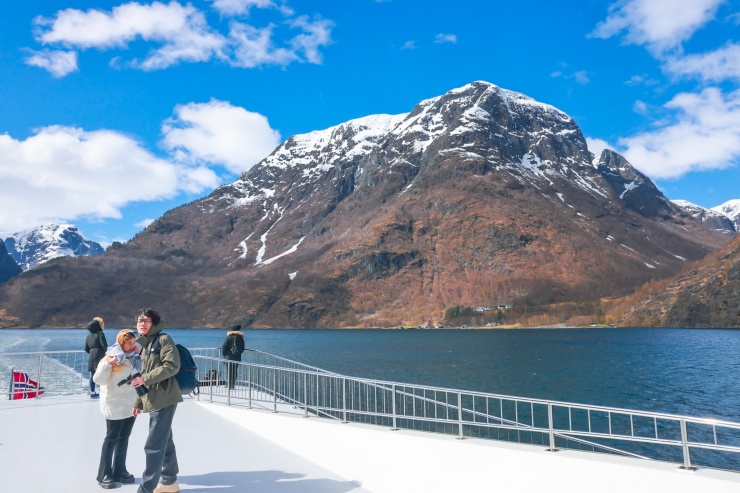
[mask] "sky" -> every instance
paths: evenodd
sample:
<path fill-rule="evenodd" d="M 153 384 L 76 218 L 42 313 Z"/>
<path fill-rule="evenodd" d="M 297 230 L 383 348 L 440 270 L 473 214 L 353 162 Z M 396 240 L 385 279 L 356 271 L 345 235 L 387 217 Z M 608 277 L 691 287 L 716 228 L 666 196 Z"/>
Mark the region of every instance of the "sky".
<path fill-rule="evenodd" d="M 231 182 L 292 135 L 320 130 L 366 115 L 408 113 L 419 102 L 481 79 L 556 107 L 573 117 L 596 155 L 606 146 L 617 151 L 653 180 L 666 196 L 711 208 L 740 197 L 740 0 L 454 0 L 185 0 L 159 1 L 46 0 L 5 3 L 0 21 L 0 232 L 1 236 L 51 222 L 76 224 L 84 235 L 106 246 L 115 241 L 126 241 L 168 210 L 209 194 L 216 187 Z"/>

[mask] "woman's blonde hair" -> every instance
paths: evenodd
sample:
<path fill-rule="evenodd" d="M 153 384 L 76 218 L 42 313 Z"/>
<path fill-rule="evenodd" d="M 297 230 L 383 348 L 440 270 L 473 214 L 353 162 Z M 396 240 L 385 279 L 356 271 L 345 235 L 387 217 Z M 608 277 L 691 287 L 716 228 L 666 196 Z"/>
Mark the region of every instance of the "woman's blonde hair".
<path fill-rule="evenodd" d="M 123 344 L 132 338 L 134 338 L 137 336 L 129 329 L 123 329 L 118 332 L 116 336 L 116 341 L 119 345 L 119 346 L 123 347 Z"/>
<path fill-rule="evenodd" d="M 128 329 L 120 330 L 116 336 L 116 341 L 121 348 L 123 348 L 124 343 L 131 339 L 136 337 L 132 331 Z M 112 371 L 117 372 L 122 371 L 123 367 L 119 364 L 115 364 L 109 359 L 111 361 Z"/>

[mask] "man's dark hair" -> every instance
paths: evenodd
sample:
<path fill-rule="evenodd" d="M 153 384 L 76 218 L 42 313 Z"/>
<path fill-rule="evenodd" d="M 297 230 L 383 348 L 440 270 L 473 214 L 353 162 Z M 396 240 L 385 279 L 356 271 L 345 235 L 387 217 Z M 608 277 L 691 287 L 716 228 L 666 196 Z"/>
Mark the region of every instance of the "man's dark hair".
<path fill-rule="evenodd" d="M 159 323 L 161 319 L 161 317 L 158 312 L 150 308 L 145 309 L 140 309 L 137 314 L 135 318 L 137 319 L 142 316 L 146 316 L 152 320 L 152 325 L 155 325 Z"/>

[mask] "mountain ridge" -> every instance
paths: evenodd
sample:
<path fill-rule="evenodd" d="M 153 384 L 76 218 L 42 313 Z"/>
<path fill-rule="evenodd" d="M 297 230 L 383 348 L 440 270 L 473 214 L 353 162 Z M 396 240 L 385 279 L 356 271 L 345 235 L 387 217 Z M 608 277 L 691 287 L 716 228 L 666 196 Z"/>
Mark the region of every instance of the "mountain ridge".
<path fill-rule="evenodd" d="M 99 257 L 58 260 L 33 276 L 23 274 L 0 289 L 0 299 L 10 315 L 29 324 L 69 324 L 82 316 L 81 304 L 105 307 L 111 322 L 128 320 L 121 314 L 139 305 L 157 305 L 170 321 L 179 326 L 221 326 L 236 321 L 252 327 L 387 326 L 443 321 L 451 307 L 512 304 L 511 316 L 529 317 L 547 304 L 568 302 L 584 311 L 601 297 L 625 295 L 652 278 L 666 278 L 728 241 L 727 236 L 710 230 L 665 198 L 650 180 L 612 150 L 593 156 L 576 121 L 558 109 L 480 80 L 423 101 L 406 114 L 370 116 L 288 139 L 264 160 L 208 196 L 167 212 L 126 244 Z M 34 312 L 27 308 L 30 292 L 48 294 Z M 78 287 L 77 291 L 50 294 L 61 281 Z M 158 281 L 150 286 L 139 281 L 153 277 Z"/>

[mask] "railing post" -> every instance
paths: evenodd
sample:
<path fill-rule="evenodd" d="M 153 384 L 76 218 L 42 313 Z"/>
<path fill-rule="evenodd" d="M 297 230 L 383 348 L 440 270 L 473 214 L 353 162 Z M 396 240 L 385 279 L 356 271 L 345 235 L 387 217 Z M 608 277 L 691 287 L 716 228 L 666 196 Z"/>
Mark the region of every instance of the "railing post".
<path fill-rule="evenodd" d="M 680 425 L 682 446 L 683 456 L 683 465 L 679 468 L 685 470 L 694 471 L 698 468 L 691 466 L 690 449 L 688 443 L 688 435 L 686 422 L 684 419 L 680 419 Z"/>
<path fill-rule="evenodd" d="M 252 366 L 250 364 L 248 367 L 247 383 L 248 387 L 248 408 L 251 409 L 252 407 L 252 387 L 251 370 Z"/>
<path fill-rule="evenodd" d="M 398 431 L 397 425 L 396 404 L 396 384 L 392 384 L 392 418 L 393 426 L 391 430 L 392 431 Z"/>
<path fill-rule="evenodd" d="M 277 370 L 273 368 L 273 392 L 274 396 L 273 403 L 273 413 L 277 413 L 277 382 L 276 384 Z"/>
<path fill-rule="evenodd" d="M 342 399 L 343 419 L 342 423 L 347 423 L 346 398 L 346 380 L 343 376 L 342 379 Z"/>
<path fill-rule="evenodd" d="M 227 369 L 227 379 L 226 386 L 227 406 L 230 406 L 231 386 L 230 388 L 231 377 L 231 373 L 236 370 L 232 369 L 232 364 L 228 363 L 226 363 Z"/>
<path fill-rule="evenodd" d="M 9 394 L 9 400 L 14 400 L 14 369 L 12 366 L 10 369 Z"/>
<path fill-rule="evenodd" d="M 209 388 L 209 394 L 210 402 L 213 402 L 213 394 L 215 385 L 216 384 L 218 379 L 216 377 L 216 382 L 213 382 L 211 384 Z M 213 360 L 210 361 L 211 369 L 213 369 Z M 218 363 L 219 362 L 215 363 L 218 364 Z"/>
<path fill-rule="evenodd" d="M 463 411 L 462 406 L 462 393 L 459 391 L 457 395 L 458 399 L 458 435 L 457 439 L 464 440 L 463 429 L 463 419 L 462 415 Z"/>
<path fill-rule="evenodd" d="M 304 384 L 303 382 L 304 392 L 304 418 L 308 418 L 308 397 L 309 395 L 307 383 L 308 383 L 307 373 L 304 372 L 303 375 Z"/>
<path fill-rule="evenodd" d="M 548 403 L 548 418 L 549 440 L 549 448 L 545 451 L 554 452 L 560 451 L 556 448 L 555 443 L 554 427 L 553 418 L 552 403 Z"/>

